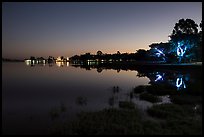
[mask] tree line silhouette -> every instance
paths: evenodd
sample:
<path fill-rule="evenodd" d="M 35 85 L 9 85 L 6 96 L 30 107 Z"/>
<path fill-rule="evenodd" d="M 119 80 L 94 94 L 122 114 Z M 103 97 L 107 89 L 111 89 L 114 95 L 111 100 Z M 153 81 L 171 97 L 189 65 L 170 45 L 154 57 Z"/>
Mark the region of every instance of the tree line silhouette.
<path fill-rule="evenodd" d="M 175 25 L 173 29 L 172 34 L 168 37 L 171 37 L 169 41 L 165 43 L 153 43 L 149 45 L 150 49 L 149 50 L 141 49 L 135 51 L 137 52 L 133 53 L 120 53 L 120 51 L 115 52 L 117 53 L 111 54 L 103 53 L 101 50 L 97 51 L 96 54 L 87 53 L 79 55 L 75 55 L 69 58 L 70 62 L 74 64 L 85 64 L 88 62 L 96 62 L 100 63 L 103 62 L 107 62 L 111 63 L 118 62 L 137 61 L 142 62 L 155 62 L 160 63 L 158 62 L 171 63 L 176 63 L 198 61 L 202 61 L 202 20 L 199 26 L 201 29 L 198 33 L 198 25 L 191 19 L 180 19 Z"/>

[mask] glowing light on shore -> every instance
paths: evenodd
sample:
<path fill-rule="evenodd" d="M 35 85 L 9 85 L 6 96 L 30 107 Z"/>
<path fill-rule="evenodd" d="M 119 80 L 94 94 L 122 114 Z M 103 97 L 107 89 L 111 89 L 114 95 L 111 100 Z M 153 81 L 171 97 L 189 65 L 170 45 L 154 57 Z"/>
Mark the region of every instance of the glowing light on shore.
<path fill-rule="evenodd" d="M 62 61 L 60 55 L 58 58 L 57 56 L 56 62 L 61 62 Z"/>

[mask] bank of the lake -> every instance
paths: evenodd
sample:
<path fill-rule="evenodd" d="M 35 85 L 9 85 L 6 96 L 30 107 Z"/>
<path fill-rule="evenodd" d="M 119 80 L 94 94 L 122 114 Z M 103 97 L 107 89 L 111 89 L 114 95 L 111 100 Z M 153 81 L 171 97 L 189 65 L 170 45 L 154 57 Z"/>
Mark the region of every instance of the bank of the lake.
<path fill-rule="evenodd" d="M 154 93 L 147 93 L 152 96 L 145 97 L 145 96 L 141 99 L 149 101 L 150 97 L 153 99 L 159 95 L 163 92 L 163 94 L 171 94 L 171 103 L 156 103 L 144 111 L 138 108 L 138 106 L 130 100 L 128 101 L 119 102 L 119 108 L 110 108 L 104 109 L 100 111 L 90 112 L 82 112 L 78 114 L 78 118 L 74 120 L 70 123 L 65 123 L 57 124 L 50 129 L 51 134 L 70 135 L 70 134 L 75 135 L 202 135 L 202 92 L 200 88 L 192 89 L 194 88 L 189 89 L 183 95 L 179 95 L 174 89 L 168 89 L 169 93 L 165 93 L 165 87 L 157 88 L 150 86 L 138 86 L 133 91 L 133 96 L 139 93 L 144 93 L 146 88 L 149 91 L 154 90 Z M 197 90 L 198 95 L 189 96 L 195 92 L 191 90 Z"/>

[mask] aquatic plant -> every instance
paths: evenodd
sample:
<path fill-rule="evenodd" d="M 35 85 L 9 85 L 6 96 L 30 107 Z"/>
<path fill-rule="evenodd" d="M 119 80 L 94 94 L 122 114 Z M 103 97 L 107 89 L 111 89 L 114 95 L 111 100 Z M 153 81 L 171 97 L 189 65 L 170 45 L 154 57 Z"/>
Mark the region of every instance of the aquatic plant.
<path fill-rule="evenodd" d="M 135 108 L 135 104 L 133 102 L 129 101 L 119 101 L 119 107 L 121 108 L 130 109 L 134 109 Z"/>
<path fill-rule="evenodd" d="M 88 104 L 87 103 L 87 99 L 84 97 L 79 96 L 79 97 L 76 98 L 76 104 L 77 104 L 81 106 Z"/>

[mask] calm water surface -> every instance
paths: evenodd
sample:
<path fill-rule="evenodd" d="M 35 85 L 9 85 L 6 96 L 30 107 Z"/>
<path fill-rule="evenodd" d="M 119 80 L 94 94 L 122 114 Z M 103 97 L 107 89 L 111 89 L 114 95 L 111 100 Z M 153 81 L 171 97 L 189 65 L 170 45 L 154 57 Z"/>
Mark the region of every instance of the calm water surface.
<path fill-rule="evenodd" d="M 2 63 L 2 126 L 3 134 L 47 134 L 49 131 L 49 127 L 55 122 L 62 120 L 70 120 L 74 118 L 78 112 L 85 111 L 93 111 L 100 110 L 107 107 L 110 107 L 109 100 L 113 95 L 113 86 L 119 86 L 119 92 L 117 96 L 120 100 L 128 100 L 127 93 L 131 91 L 135 87 L 139 85 L 146 85 L 151 81 L 146 77 L 137 77 L 137 71 L 122 71 L 118 72 L 115 70 L 103 70 L 100 74 L 94 69 L 89 70 L 67 66 L 60 67 L 54 64 L 53 66 L 45 65 L 37 65 L 33 67 L 28 66 L 24 63 Z M 136 103 L 139 103 L 141 108 L 148 104 L 148 102 L 135 100 Z M 63 113 L 59 110 L 64 108 Z"/>

